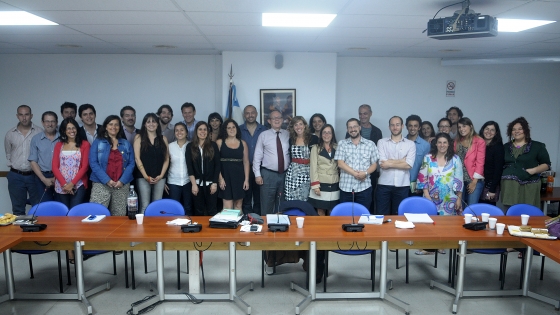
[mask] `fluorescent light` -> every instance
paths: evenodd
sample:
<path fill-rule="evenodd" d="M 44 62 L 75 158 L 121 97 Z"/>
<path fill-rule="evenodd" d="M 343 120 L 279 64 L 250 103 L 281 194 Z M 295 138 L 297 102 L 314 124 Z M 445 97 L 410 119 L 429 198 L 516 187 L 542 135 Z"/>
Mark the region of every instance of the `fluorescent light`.
<path fill-rule="evenodd" d="M 557 21 L 536 20 L 512 19 L 498 18 L 498 32 L 518 32 L 526 30 L 544 25 L 556 22 Z"/>
<path fill-rule="evenodd" d="M 306 14 L 284 13 L 262 13 L 262 26 L 283 27 L 327 27 L 336 16 L 336 14 Z"/>
<path fill-rule="evenodd" d="M 24 11 L 0 11 L 0 25 L 58 25 L 58 24 L 48 20 L 32 14 Z"/>

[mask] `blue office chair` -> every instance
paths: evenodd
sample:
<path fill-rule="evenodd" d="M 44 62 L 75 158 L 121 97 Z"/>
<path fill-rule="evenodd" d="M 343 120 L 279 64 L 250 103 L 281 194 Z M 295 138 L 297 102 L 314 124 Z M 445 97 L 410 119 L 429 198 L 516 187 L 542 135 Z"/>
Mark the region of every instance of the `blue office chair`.
<path fill-rule="evenodd" d="M 362 214 L 368 215 L 370 214 L 369 210 L 361 204 L 350 202 L 345 202 L 337 205 L 332 209 L 330 216 L 352 216 L 353 213 L 357 221 Z M 352 256 L 353 255 L 371 255 L 370 270 L 370 275 L 372 283 L 372 291 L 374 291 L 375 277 L 375 272 L 376 250 L 333 250 L 332 252 L 339 254 Z M 327 292 L 328 264 L 329 251 L 326 251 L 325 260 L 324 290 L 324 292 Z"/>
<path fill-rule="evenodd" d="M 90 215 L 100 215 L 111 216 L 110 211 L 106 207 L 101 204 L 97 203 L 93 203 L 83 203 L 75 206 L 68 211 L 68 216 L 79 216 L 86 217 Z M 117 274 L 116 267 L 116 256 L 114 251 L 98 250 L 83 250 L 82 252 L 84 256 L 94 256 L 102 254 L 109 252 L 113 252 L 113 274 L 115 275 Z"/>
<path fill-rule="evenodd" d="M 172 199 L 162 199 L 151 202 L 146 209 L 144 215 L 147 216 L 185 216 L 183 205 L 177 201 Z M 178 249 L 177 254 L 177 278 L 178 290 L 180 290 L 180 252 Z M 135 289 L 135 283 L 133 255 L 131 250 L 132 281 L 133 285 L 133 289 Z M 145 272 L 147 275 L 147 253 L 148 252 L 144 251 L 144 266 Z M 205 284 L 203 267 L 201 263 L 201 267 L 203 278 L 203 286 L 205 289 Z M 188 262 L 188 250 L 187 253 L 187 274 L 189 269 Z"/>
<path fill-rule="evenodd" d="M 68 212 L 68 208 L 62 203 L 55 201 L 45 201 L 32 207 L 27 215 L 34 215 L 38 217 L 43 216 L 66 216 Z M 50 250 L 15 250 L 12 252 L 16 253 L 28 255 L 29 266 L 30 270 L 30 279 L 34 279 L 34 276 L 32 260 L 32 255 L 38 255 L 48 253 L 53 251 Z M 63 293 L 62 275 L 61 264 L 61 257 L 60 252 L 61 251 L 57 250 L 58 265 L 59 279 L 59 287 L 60 293 Z M 68 276 L 69 274 L 69 268 L 67 263 Z"/>
<path fill-rule="evenodd" d="M 501 281 L 500 288 L 502 291 L 504 286 L 507 263 L 508 253 L 506 248 L 496 248 L 494 249 L 472 249 L 471 251 L 474 253 L 489 255 L 500 255 L 500 263 L 499 280 Z M 491 217 L 500 216 L 504 215 L 503 211 L 499 208 L 489 204 L 480 203 L 476 204 L 468 205 L 462 214 L 471 214 L 476 217 L 480 218 L 482 213 L 488 213 Z"/>
<path fill-rule="evenodd" d="M 401 203 L 398 208 L 398 215 L 403 215 L 406 213 L 425 213 L 432 216 L 438 215 L 437 208 L 432 201 L 422 197 L 415 196 L 404 199 Z M 405 283 L 409 283 L 409 251 L 408 249 L 405 250 L 406 256 L 405 255 L 406 264 L 406 279 Z M 398 249 L 396 252 L 396 269 L 399 269 L 398 260 Z M 438 252 L 436 249 L 435 255 L 435 259 L 434 268 L 437 268 L 437 256 Z"/>
<path fill-rule="evenodd" d="M 545 216 L 542 210 L 532 205 L 526 204 L 518 204 L 509 208 L 505 216 L 519 216 L 523 214 L 526 214 L 532 217 L 537 216 Z M 539 252 L 534 250 L 532 255 L 537 255 L 542 256 L 540 276 L 540 280 L 543 280 L 544 266 L 545 260 L 545 256 Z M 523 280 L 525 260 L 523 258 L 521 261 L 521 271 L 520 284 L 520 288 L 522 288 L 522 282 Z M 516 249 L 524 255 L 527 249 Z"/>

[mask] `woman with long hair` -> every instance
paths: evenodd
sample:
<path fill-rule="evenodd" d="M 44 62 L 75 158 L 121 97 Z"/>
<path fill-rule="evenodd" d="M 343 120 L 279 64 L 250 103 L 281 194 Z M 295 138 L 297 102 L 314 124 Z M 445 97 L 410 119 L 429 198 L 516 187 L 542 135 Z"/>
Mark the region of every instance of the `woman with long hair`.
<path fill-rule="evenodd" d="M 310 156 L 310 173 L 311 189 L 308 200 L 317 210 L 318 214 L 322 216 L 327 215 L 338 202 L 340 197 L 339 182 L 339 172 L 338 165 L 334 157 L 336 150 L 337 142 L 333 126 L 329 124 L 325 124 L 321 129 L 320 134 L 319 141 L 317 145 L 312 146 Z"/>
<path fill-rule="evenodd" d="M 455 152 L 460 158 L 463 165 L 463 181 L 464 185 L 463 196 L 463 200 L 469 205 L 478 203 L 481 194 L 484 187 L 484 168 L 486 152 L 486 143 L 475 131 L 472 121 L 468 117 L 463 117 L 458 120 L 458 134 L 455 140 L 454 145 Z"/>
<path fill-rule="evenodd" d="M 215 112 L 212 112 L 208 117 L 208 124 L 210 128 L 209 135 L 210 133 L 210 138 L 212 142 L 216 142 L 218 139 L 220 135 L 221 129 L 221 127 L 223 123 L 223 119 L 219 113 Z"/>
<path fill-rule="evenodd" d="M 311 116 L 309 122 L 312 127 L 312 132 L 311 130 L 312 136 L 317 136 L 317 139 L 320 139 L 321 135 L 321 131 L 323 127 L 327 122 L 324 116 L 325 115 L 323 115 L 319 113 L 315 113 L 315 114 Z"/>
<path fill-rule="evenodd" d="M 295 116 L 290 122 L 288 129 L 290 137 L 290 153 L 291 161 L 285 175 L 285 190 L 284 192 L 285 200 L 296 200 L 307 201 L 310 190 L 310 166 L 309 168 L 311 146 L 317 143 L 317 138 L 312 138 L 307 121 L 301 116 Z"/>
<path fill-rule="evenodd" d="M 421 127 L 421 133 L 420 133 L 422 138 L 429 143 L 435 138 L 435 133 L 434 128 L 431 122 L 427 121 L 423 121 Z"/>
<path fill-rule="evenodd" d="M 203 121 L 199 121 L 196 125 L 192 140 L 187 146 L 186 151 L 186 160 L 188 171 L 190 181 L 192 185 L 192 193 L 194 197 L 194 211 L 195 215 L 215 215 L 217 212 L 217 188 L 219 180 L 220 170 L 219 150 L 216 144 L 210 140 L 209 127 L 207 123 Z"/>
<path fill-rule="evenodd" d="M 479 134 L 482 137 L 486 144 L 486 153 L 484 167 L 485 184 L 483 192 L 480 197 L 480 202 L 496 205 L 496 201 L 498 200 L 500 187 L 500 180 L 502 173 L 504 162 L 504 148 L 500 128 L 497 122 L 493 121 L 487 121 L 481 128 Z"/>
<path fill-rule="evenodd" d="M 530 135 L 530 128 L 527 120 L 523 117 L 519 117 L 508 124 L 507 133 L 509 140 L 504 146 L 504 166 L 501 179 L 501 193 L 500 198 L 503 205 L 507 208 L 518 203 L 530 204 L 540 208 L 540 173 L 550 170 L 551 161 L 547 150 L 545 144 L 532 139 Z"/>
<path fill-rule="evenodd" d="M 188 173 L 185 156 L 187 144 L 189 143 L 187 139 L 188 131 L 187 126 L 182 122 L 177 122 L 174 127 L 174 135 L 176 140 L 169 144 L 169 151 L 170 163 L 167 177 L 166 192 L 168 190 L 169 198 L 182 203 L 186 215 L 193 215 L 192 206 L 192 200 L 191 185 Z"/>
<path fill-rule="evenodd" d="M 138 187 L 141 213 L 143 213 L 151 201 L 158 200 L 162 198 L 166 180 L 165 176 L 169 165 L 169 158 L 167 138 L 162 135 L 159 119 L 155 113 L 149 113 L 144 116 L 139 134 L 135 135 L 134 146 L 135 159 L 137 167 L 135 172 L 136 184 Z"/>
<path fill-rule="evenodd" d="M 461 201 L 463 189 L 463 167 L 460 158 L 454 152 L 451 137 L 445 133 L 438 133 L 435 138 L 436 145 L 431 148 L 430 154 L 425 156 L 418 176 L 417 185 L 418 189 L 422 189 L 424 197 L 433 201 L 437 208 L 439 215 L 462 215 L 462 210 Z"/>
<path fill-rule="evenodd" d="M 237 123 L 232 119 L 227 119 L 221 127 L 220 138 L 215 142 L 220 151 L 220 158 L 221 170 L 219 178 L 219 191 L 218 196 L 223 199 L 223 207 L 226 209 L 242 209 L 243 199 L 245 195 L 245 191 L 249 189 L 249 166 L 250 168 L 248 149 L 246 142 L 241 139 L 241 130 Z"/>
<path fill-rule="evenodd" d="M 129 186 L 133 179 L 133 173 L 135 166 L 134 151 L 132 146 L 126 138 L 123 129 L 120 117 L 115 115 L 110 115 L 104 121 L 100 130 L 100 134 L 92 144 L 89 156 L 89 162 L 92 172 L 90 178 L 93 183 L 90 202 L 100 203 L 109 209 L 112 216 L 123 216 L 127 215 L 127 199 L 129 192 Z"/>
<path fill-rule="evenodd" d="M 55 192 L 58 200 L 66 205 L 69 209 L 83 202 L 85 195 L 85 190 L 88 184 L 88 180 L 87 173 L 89 165 L 88 159 L 90 150 L 90 145 L 87 139 L 82 139 L 79 132 L 79 124 L 72 118 L 65 118 L 59 127 L 60 141 L 55 144 L 52 161 L 52 169 L 55 179 Z"/>

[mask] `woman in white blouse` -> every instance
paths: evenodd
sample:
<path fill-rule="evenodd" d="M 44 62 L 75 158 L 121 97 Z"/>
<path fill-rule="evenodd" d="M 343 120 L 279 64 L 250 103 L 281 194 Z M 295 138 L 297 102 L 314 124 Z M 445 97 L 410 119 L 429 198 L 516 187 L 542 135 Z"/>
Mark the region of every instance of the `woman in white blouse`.
<path fill-rule="evenodd" d="M 180 202 L 182 202 L 186 215 L 193 215 L 192 206 L 192 201 L 191 184 L 189 180 L 189 176 L 185 159 L 185 151 L 188 142 L 187 137 L 188 133 L 186 125 L 182 121 L 175 124 L 174 130 L 176 139 L 177 140 L 169 144 L 170 166 L 168 171 L 168 175 L 166 189 L 170 198 Z"/>

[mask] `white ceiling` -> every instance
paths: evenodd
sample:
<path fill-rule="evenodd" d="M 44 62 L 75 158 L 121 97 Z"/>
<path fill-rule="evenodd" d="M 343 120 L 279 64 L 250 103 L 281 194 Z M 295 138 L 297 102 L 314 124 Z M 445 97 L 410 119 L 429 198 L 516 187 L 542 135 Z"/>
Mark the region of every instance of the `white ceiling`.
<path fill-rule="evenodd" d="M 560 0 L 538 0 L 528 1 L 506 0 L 471 0 L 471 9 L 478 13 L 503 18 L 527 18 L 559 21 L 551 24 L 520 33 L 501 33 L 495 38 L 444 40 L 429 39 L 424 31 L 427 23 L 439 9 L 459 0 L 192 0 L 0 0 L 0 10 L 24 10 L 60 24 L 59 26 L 0 26 L 0 54 L 219 54 L 223 51 L 334 52 L 341 56 L 379 56 L 433 58 L 486 58 L 560 56 L 560 5 Z M 262 12 L 333 13 L 339 14 L 328 28 L 321 29 L 269 28 L 260 26 Z M 438 17 L 450 16 L 462 6 L 458 5 L 440 11 Z M 153 47 L 159 45 L 176 46 L 171 49 Z M 74 49 L 68 45 L 81 46 Z"/>

